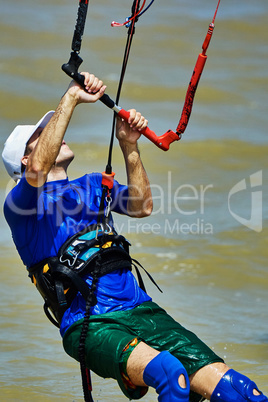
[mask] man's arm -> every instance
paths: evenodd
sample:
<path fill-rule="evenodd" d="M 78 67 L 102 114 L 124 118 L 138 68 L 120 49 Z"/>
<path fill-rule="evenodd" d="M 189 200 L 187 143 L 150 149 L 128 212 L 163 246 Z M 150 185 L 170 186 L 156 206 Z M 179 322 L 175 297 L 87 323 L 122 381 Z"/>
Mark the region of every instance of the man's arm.
<path fill-rule="evenodd" d="M 147 127 L 148 121 L 133 109 L 130 112 L 130 117 L 127 123 L 118 118 L 117 122 L 116 135 L 119 141 L 120 146 L 124 156 L 126 168 L 129 192 L 129 197 L 127 205 L 128 215 L 139 218 L 148 216 L 152 213 L 153 205 L 151 190 L 149 180 L 141 160 L 137 144 L 137 140 L 141 135 L 139 131 Z"/>
<path fill-rule="evenodd" d="M 62 98 L 54 114 L 42 132 L 36 146 L 28 158 L 26 172 L 26 179 L 29 184 L 34 187 L 40 187 L 46 182 L 48 173 L 49 173 L 59 153 L 63 139 L 73 112 L 76 106 L 81 103 L 89 103 L 96 102 L 103 94 L 106 88 L 101 81 L 97 79 L 94 75 L 87 73 L 82 73 L 85 77 L 85 81 L 86 89 L 84 90 L 76 83 L 73 80 Z"/>

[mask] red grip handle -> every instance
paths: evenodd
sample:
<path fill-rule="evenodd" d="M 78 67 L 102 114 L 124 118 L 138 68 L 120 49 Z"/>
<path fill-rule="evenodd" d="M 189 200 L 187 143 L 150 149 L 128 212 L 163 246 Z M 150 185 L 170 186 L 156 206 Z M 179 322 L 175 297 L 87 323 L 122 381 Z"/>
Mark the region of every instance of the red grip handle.
<path fill-rule="evenodd" d="M 162 150 L 166 151 L 169 149 L 169 145 L 176 140 L 180 140 L 180 136 L 171 130 L 169 130 L 164 134 L 161 136 L 157 136 L 154 131 L 150 130 L 149 127 L 147 127 L 141 131 L 141 135 L 142 134 Z M 118 112 L 118 116 L 122 118 L 126 121 L 128 121 L 130 114 L 131 113 L 122 109 Z"/>

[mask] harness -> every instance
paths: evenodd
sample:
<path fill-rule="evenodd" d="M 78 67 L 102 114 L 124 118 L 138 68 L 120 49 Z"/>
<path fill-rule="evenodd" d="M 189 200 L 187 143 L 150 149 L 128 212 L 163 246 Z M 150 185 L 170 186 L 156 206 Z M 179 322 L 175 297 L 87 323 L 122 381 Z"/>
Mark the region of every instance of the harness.
<path fill-rule="evenodd" d="M 92 299 L 91 308 L 97 303 L 97 298 L 83 278 L 89 275 L 97 279 L 118 269 L 125 269 L 132 270 L 132 266 L 135 266 L 139 284 L 142 290 L 146 291 L 142 278 L 137 265 L 143 269 L 158 288 L 157 285 L 149 273 L 135 260 L 130 257 L 129 250 L 130 243 L 126 240 L 124 236 L 117 234 L 114 230 L 106 231 L 100 230 L 97 225 L 91 225 L 84 230 L 70 237 L 61 247 L 57 256 L 48 258 L 33 266 L 28 269 L 30 278 L 37 288 L 44 300 L 44 311 L 48 318 L 55 326 L 59 327 L 64 313 L 70 306 L 77 293 L 80 292 L 86 302 L 91 295 Z"/>

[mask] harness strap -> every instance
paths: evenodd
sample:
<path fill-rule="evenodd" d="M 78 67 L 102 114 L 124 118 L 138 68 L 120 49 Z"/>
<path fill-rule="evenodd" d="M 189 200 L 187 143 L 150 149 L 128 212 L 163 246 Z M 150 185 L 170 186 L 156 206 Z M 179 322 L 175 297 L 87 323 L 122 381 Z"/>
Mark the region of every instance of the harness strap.
<path fill-rule="evenodd" d="M 51 271 L 51 276 L 53 279 L 54 287 L 56 295 L 58 308 L 57 307 L 57 311 L 53 312 L 56 317 L 58 321 L 55 320 L 50 313 L 49 308 L 53 308 L 55 301 L 51 301 L 48 295 L 43 294 L 44 289 L 42 289 L 41 293 L 44 298 L 45 302 L 43 307 L 45 313 L 48 318 L 55 326 L 60 327 L 59 323 L 62 318 L 64 313 L 68 307 L 67 297 L 66 294 L 69 289 L 65 290 L 63 283 L 64 279 L 68 278 L 76 289 L 76 290 L 80 292 L 86 301 L 90 292 L 89 288 L 85 281 L 73 270 L 59 263 L 59 260 L 55 257 L 48 259 L 48 264 Z M 34 272 L 33 267 L 31 270 L 30 276 L 33 281 Z M 38 287 L 38 278 L 34 278 L 37 282 Z M 39 269 L 42 268 L 38 263 Z M 49 283 L 48 286 L 52 286 Z"/>
<path fill-rule="evenodd" d="M 58 328 L 60 328 L 60 326 L 58 322 L 58 321 L 55 320 L 52 316 L 49 310 L 49 307 L 46 301 L 45 302 L 43 306 L 44 312 L 47 317 L 51 322 L 54 325 Z"/>
<path fill-rule="evenodd" d="M 67 308 L 67 301 L 64 292 L 64 287 L 62 281 L 55 279 L 55 288 L 59 305 L 59 313 L 61 318 L 63 314 Z"/>
<path fill-rule="evenodd" d="M 52 272 L 58 274 L 56 273 L 61 274 L 69 278 L 79 292 L 81 293 L 85 300 L 87 299 L 89 292 L 89 288 L 85 281 L 77 274 L 72 270 L 68 268 L 61 264 L 59 264 L 57 259 L 54 259 L 56 260 L 52 262 Z M 64 293 L 64 291 L 62 295 L 61 289 L 57 294 L 60 298 L 59 300 L 59 304 L 66 307 L 67 305 L 66 298 Z M 59 283 L 59 280 L 54 281 Z M 65 298 L 65 303 L 64 301 Z"/>
<path fill-rule="evenodd" d="M 138 268 L 137 268 L 135 264 L 137 264 L 140 268 L 144 269 L 143 270 L 147 275 L 152 282 L 158 289 L 162 294 L 163 292 L 159 286 L 157 284 L 153 278 L 150 274 L 137 260 L 132 258 L 132 263 L 135 268 L 139 281 L 140 284 L 140 280 L 143 285 L 144 291 L 145 289 L 144 284 L 140 273 Z M 133 262 L 134 260 L 134 264 Z"/>

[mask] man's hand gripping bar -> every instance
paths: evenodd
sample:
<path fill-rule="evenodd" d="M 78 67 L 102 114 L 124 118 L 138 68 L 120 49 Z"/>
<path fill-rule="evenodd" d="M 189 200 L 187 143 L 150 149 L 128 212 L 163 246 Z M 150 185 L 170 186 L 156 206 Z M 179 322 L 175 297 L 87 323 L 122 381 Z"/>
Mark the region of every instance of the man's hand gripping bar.
<path fill-rule="evenodd" d="M 142 134 L 162 150 L 167 151 L 169 147 L 172 142 L 180 140 L 181 136 L 173 131 L 169 130 L 161 136 L 157 136 L 154 131 L 151 130 L 147 127 L 141 131 L 141 135 Z M 82 62 L 82 58 L 76 52 L 72 52 L 68 63 L 62 65 L 62 70 L 84 88 L 85 88 L 84 81 L 84 76 L 78 73 L 78 69 Z M 116 113 L 127 122 L 130 114 L 119 106 L 105 93 L 99 100 Z"/>

